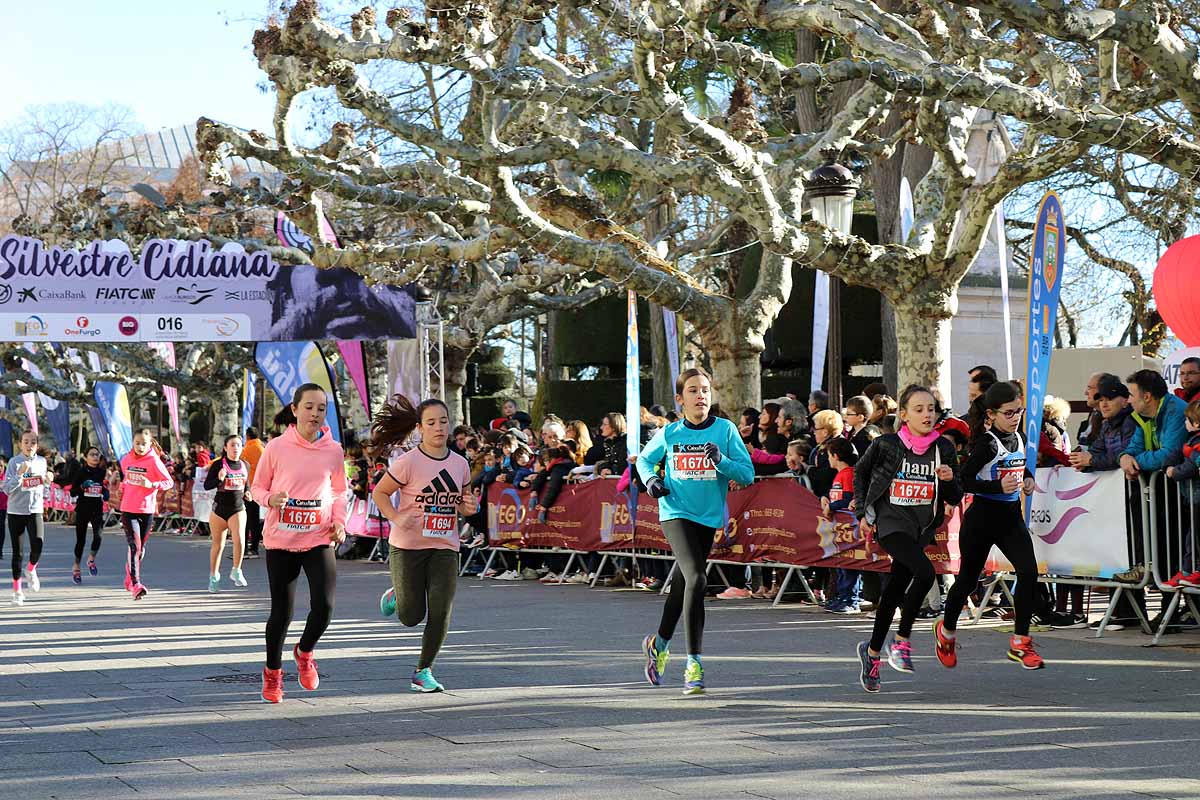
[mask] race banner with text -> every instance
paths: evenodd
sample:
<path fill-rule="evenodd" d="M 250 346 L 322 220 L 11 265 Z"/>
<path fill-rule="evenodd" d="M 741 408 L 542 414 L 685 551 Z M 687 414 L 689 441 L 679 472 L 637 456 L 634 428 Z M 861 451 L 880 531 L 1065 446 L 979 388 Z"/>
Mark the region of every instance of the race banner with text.
<path fill-rule="evenodd" d="M 276 263 L 266 251 L 249 252 L 234 242 L 216 249 L 209 241 L 151 240 L 144 243 L 137 258 L 121 240 L 95 241 L 78 250 L 47 245 L 40 240 L 13 234 L 0 238 L 0 341 L 51 342 L 108 341 L 262 341 L 406 339 L 415 338 L 415 300 L 405 288 L 388 286 L 369 287 L 360 276 L 346 269 L 321 270 L 309 265 L 288 266 Z"/>
<path fill-rule="evenodd" d="M 1120 470 L 1080 473 L 1069 467 L 1057 466 L 1037 469 L 1035 493 L 1031 496 L 1029 529 L 1033 536 L 1034 551 L 1042 574 L 1106 578 L 1130 568 L 1126 527 L 1125 490 L 1126 478 Z M 987 566 L 991 570 L 1013 571 L 1013 567 L 997 549 L 993 549 Z"/>
<path fill-rule="evenodd" d="M 839 515 L 833 522 L 822 518 L 819 500 L 807 489 L 786 479 L 766 479 L 729 494 L 727 524 L 714 532 L 713 559 L 751 564 L 762 562 L 888 572 L 891 560 L 875 541 L 864 542 L 851 515 Z M 537 502 L 529 491 L 493 484 L 488 494 L 489 542 L 495 546 L 576 550 L 587 552 L 638 549 L 671 551 L 658 522 L 658 501 L 644 494 L 639 495 L 635 526 L 627 512 L 627 494 L 616 491 L 617 480 L 596 480 L 566 486 L 542 524 L 531 511 Z M 927 551 L 938 573 L 956 573 L 959 567 L 958 512 L 954 512 Z"/>

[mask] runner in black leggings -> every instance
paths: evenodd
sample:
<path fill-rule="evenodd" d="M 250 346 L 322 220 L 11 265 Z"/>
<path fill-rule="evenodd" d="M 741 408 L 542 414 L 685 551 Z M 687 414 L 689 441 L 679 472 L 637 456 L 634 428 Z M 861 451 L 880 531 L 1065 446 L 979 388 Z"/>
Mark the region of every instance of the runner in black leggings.
<path fill-rule="evenodd" d="M 922 601 L 935 581 L 935 571 L 923 549 L 932 542 L 944 515 L 944 504 L 957 504 L 963 495 L 954 471 L 957 462 L 954 445 L 933 430 L 937 408 L 933 395 L 926 387 L 908 386 L 900 396 L 900 418 L 903 424 L 898 433 L 876 438 L 855 466 L 854 506 L 864 538 L 875 535 L 881 548 L 892 557 L 891 575 L 878 604 L 871 641 L 859 643 L 857 651 L 861 666 L 860 683 L 867 692 L 879 692 L 881 682 L 879 671 L 882 651 L 897 607 L 902 609 L 900 624 L 892 643 L 887 647 L 888 663 L 898 671 L 913 672 L 909 637 Z"/>
<path fill-rule="evenodd" d="M 107 469 L 101 462 L 101 453 L 96 447 L 90 447 L 85 455 L 84 460 L 70 480 L 71 494 L 75 501 L 75 523 L 76 537 L 74 557 L 73 583 L 82 584 L 81 565 L 89 525 L 93 533 L 90 553 L 87 564 L 90 575 L 98 575 L 95 559 L 101 545 L 104 516 L 104 503 L 110 498 L 107 486 Z"/>
<path fill-rule="evenodd" d="M 736 427 L 726 418 L 708 416 L 712 389 L 709 376 L 702 369 L 688 369 L 676 381 L 676 402 L 682 406 L 684 418 L 661 428 L 637 458 L 637 469 L 651 496 L 659 499 L 659 516 L 663 531 L 675 557 L 678 573 L 672 581 L 657 633 L 647 636 L 642 643 L 646 661 L 645 674 L 649 682 L 657 686 L 669 656 L 669 644 L 681 614 L 684 618 L 687 634 L 688 659 L 685 671 L 684 694 L 699 694 L 705 691 L 701 659 L 706 581 L 706 562 L 714 541 L 715 531 L 725 525 L 725 500 L 730 481 L 748 486 L 753 480 L 753 465 Z"/>
<path fill-rule="evenodd" d="M 1032 494 L 1034 487 L 1033 477 L 1026 464 L 1026 442 L 1019 432 L 1024 405 L 1020 390 L 1009 381 L 993 384 L 975 403 L 972 449 L 963 466 L 962 475 L 964 490 L 975 495 L 965 514 L 959 536 L 961 558 L 959 574 L 945 601 L 944 618 L 935 624 L 936 654 L 943 665 L 951 669 L 957 662 L 955 643 L 957 622 L 970 591 L 977 583 L 992 547 L 997 546 L 1014 567 L 1017 577 L 1014 593 L 1014 631 L 1006 657 L 1031 670 L 1043 668 L 1045 662 L 1035 649 L 1029 631 L 1037 595 L 1038 569 L 1030 533 L 1025 524 L 1020 494 Z"/>

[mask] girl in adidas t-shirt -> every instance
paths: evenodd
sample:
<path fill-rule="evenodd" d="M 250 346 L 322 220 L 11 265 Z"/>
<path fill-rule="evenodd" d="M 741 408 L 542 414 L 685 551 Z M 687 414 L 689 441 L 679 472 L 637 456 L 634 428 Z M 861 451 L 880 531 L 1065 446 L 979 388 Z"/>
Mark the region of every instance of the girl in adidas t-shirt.
<path fill-rule="evenodd" d="M 391 524 L 389 539 L 389 561 L 392 585 L 381 597 L 381 612 L 386 616 L 397 615 L 401 623 L 410 628 L 426 620 L 420 656 L 409 685 L 413 692 L 438 692 L 444 689 L 432 674 L 432 667 L 448 633 L 459 565 L 459 516 L 471 516 L 479 510 L 478 498 L 470 491 L 470 466 L 464 458 L 448 449 L 450 426 L 447 407 L 438 399 L 423 400 L 415 409 L 405 396 L 398 394 L 373 416 L 371 448 L 376 455 L 384 455 L 403 444 L 415 429 L 420 433 L 420 444 L 392 461 L 373 491 L 372 499 Z"/>
<path fill-rule="evenodd" d="M 1032 494 L 1034 487 L 1033 476 L 1026 464 L 1026 442 L 1019 432 L 1024 409 L 1023 396 L 1012 382 L 1001 382 L 992 385 L 975 403 L 971 436 L 971 450 L 962 468 L 963 489 L 975 496 L 964 515 L 959 537 L 961 557 L 959 574 L 945 601 L 944 618 L 935 624 L 936 654 L 943 665 L 949 668 L 956 666 L 955 630 L 968 593 L 977 583 L 992 547 L 997 546 L 1015 568 L 1017 578 L 1014 593 L 1015 624 L 1007 656 L 1027 669 L 1040 669 L 1045 664 L 1034 648 L 1029 629 L 1037 594 L 1038 569 L 1030 533 L 1025 524 L 1020 494 Z"/>
<path fill-rule="evenodd" d="M 855 467 L 854 483 L 855 511 L 864 537 L 874 534 L 880 546 L 892 559 L 891 577 L 878 603 L 871 641 L 859 643 L 857 651 L 861 666 L 860 683 L 867 692 L 879 692 L 881 654 L 897 607 L 902 607 L 901 622 L 887 650 L 887 662 L 898 671 L 912 673 L 910 634 L 918 612 L 935 579 L 935 569 L 923 549 L 932 542 L 944 516 L 944 504 L 958 505 L 963 494 L 955 473 L 957 461 L 954 444 L 934 430 L 936 403 L 930 389 L 916 385 L 907 387 L 899 398 L 901 427 L 897 434 L 886 434 L 875 439 Z"/>

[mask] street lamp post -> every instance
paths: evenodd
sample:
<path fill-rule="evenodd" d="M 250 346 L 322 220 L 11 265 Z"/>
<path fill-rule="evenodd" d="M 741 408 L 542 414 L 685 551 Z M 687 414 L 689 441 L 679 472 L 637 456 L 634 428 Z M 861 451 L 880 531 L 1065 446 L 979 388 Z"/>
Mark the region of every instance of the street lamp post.
<path fill-rule="evenodd" d="M 827 162 L 811 172 L 804 181 L 805 193 L 814 221 L 843 234 L 849 234 L 852 226 L 854 201 L 860 184 L 851 171 L 837 161 L 837 150 L 827 150 L 822 152 Z M 840 409 L 842 405 L 842 351 L 840 309 L 841 280 L 818 272 L 814 308 L 818 307 L 823 292 L 828 294 L 828 345 L 826 353 L 826 368 L 831 406 Z M 814 342 L 814 353 L 818 349 Z"/>

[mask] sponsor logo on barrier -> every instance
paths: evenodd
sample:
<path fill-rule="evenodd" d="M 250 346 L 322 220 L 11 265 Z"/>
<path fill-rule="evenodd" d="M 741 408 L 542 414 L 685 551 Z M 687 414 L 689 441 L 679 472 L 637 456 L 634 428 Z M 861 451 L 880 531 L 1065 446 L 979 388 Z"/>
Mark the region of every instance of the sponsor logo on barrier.
<path fill-rule="evenodd" d="M 269 291 L 258 289 L 246 290 L 225 290 L 225 299 L 228 301 L 267 301 L 273 299 L 273 295 Z"/>
<path fill-rule="evenodd" d="M 19 321 L 14 323 L 14 332 L 16 336 L 30 337 L 28 336 L 44 337 L 48 335 L 47 326 L 43 319 L 36 315 L 28 317 L 25 321 Z"/>
<path fill-rule="evenodd" d="M 19 290 L 19 295 L 18 302 L 23 303 L 27 301 L 33 301 L 36 299 L 35 294 L 35 290 L 31 287 L 27 287 Z"/>
<path fill-rule="evenodd" d="M 138 333 L 139 327 L 138 321 L 135 317 L 127 315 L 120 320 L 118 324 L 118 329 L 124 336 L 134 336 Z"/>
<path fill-rule="evenodd" d="M 74 327 L 66 326 L 63 330 L 64 335 L 70 337 L 96 337 L 102 334 L 100 327 L 93 327 L 88 317 L 81 315 L 76 318 Z"/>
<path fill-rule="evenodd" d="M 211 326 L 217 335 L 224 337 L 232 337 L 241 327 L 238 321 L 231 317 L 223 317 L 218 319 L 204 319 L 203 323 Z"/>

